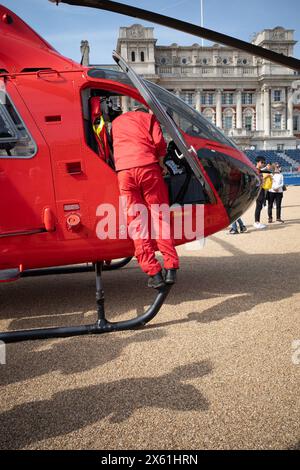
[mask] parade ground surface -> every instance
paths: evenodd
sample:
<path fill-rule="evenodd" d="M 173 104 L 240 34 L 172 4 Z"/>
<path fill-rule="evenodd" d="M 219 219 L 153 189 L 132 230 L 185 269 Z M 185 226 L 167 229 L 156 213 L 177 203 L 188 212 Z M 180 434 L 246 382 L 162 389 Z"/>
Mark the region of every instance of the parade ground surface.
<path fill-rule="evenodd" d="M 7 346 L 6 365 L 0 365 L 1 383 L 0 448 L 6 449 L 300 449 L 300 234 L 300 187 L 290 187 L 284 195 L 283 210 L 284 225 L 274 223 L 265 230 L 257 231 L 252 227 L 254 206 L 243 216 L 249 232 L 241 235 L 229 235 L 227 230 L 210 237 L 203 249 L 197 252 L 180 247 L 181 263 L 179 279 L 157 317 L 143 329 L 102 335 L 11 344 Z M 83 274 L 29 278 L 0 286 L 1 310 L 0 330 L 94 322 L 94 273 Z M 113 320 L 126 319 L 142 312 L 153 296 L 136 262 L 118 271 L 104 273 L 107 316 Z M 261 220 L 267 222 L 266 209 Z"/>

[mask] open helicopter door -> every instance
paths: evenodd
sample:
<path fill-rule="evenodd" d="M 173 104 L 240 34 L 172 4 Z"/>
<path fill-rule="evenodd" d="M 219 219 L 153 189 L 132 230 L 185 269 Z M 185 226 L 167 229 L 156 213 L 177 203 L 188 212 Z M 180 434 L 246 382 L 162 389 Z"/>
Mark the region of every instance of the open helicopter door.
<path fill-rule="evenodd" d="M 190 167 L 195 176 L 202 186 L 204 191 L 208 197 L 210 203 L 214 204 L 216 201 L 215 196 L 202 171 L 196 151 L 192 146 L 188 147 L 181 133 L 173 119 L 171 118 L 155 95 L 144 80 L 136 74 L 136 73 L 116 51 L 113 51 L 113 58 L 122 70 L 126 73 L 133 84 L 138 90 L 162 125 L 166 126 L 166 129 L 181 153 L 180 158 L 184 158 Z"/>

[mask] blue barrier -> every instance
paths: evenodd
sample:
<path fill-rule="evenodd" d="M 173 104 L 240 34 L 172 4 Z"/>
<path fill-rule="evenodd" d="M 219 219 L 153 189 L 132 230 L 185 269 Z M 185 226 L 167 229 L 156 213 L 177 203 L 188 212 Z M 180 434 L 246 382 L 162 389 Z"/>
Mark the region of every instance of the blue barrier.
<path fill-rule="evenodd" d="M 289 185 L 300 185 L 300 174 L 290 173 L 285 173 L 283 174 L 284 178 L 284 184 L 288 186 Z"/>

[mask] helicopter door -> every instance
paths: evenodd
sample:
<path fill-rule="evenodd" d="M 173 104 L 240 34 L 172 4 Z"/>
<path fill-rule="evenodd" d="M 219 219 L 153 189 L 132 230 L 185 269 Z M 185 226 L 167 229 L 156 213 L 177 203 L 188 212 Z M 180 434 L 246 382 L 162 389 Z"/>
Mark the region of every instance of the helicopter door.
<path fill-rule="evenodd" d="M 49 149 L 22 100 L 15 86 L 9 79 L 6 83 L 0 80 L 0 189 L 1 193 L 0 202 L 0 240 L 5 237 L 12 237 L 20 235 L 26 236 L 54 230 L 55 204 Z"/>
<path fill-rule="evenodd" d="M 117 52 L 113 50 L 113 58 L 122 70 L 126 73 L 133 84 L 138 90 L 162 125 L 166 126 L 166 129 L 181 153 L 180 158 L 185 158 L 195 176 L 202 186 L 211 203 L 215 203 L 216 201 L 215 196 L 210 186 L 207 182 L 203 174 L 199 164 L 197 154 L 195 150 L 192 146 L 188 147 L 181 133 L 176 124 L 166 111 L 160 102 L 144 80 L 135 73 L 135 72 Z"/>

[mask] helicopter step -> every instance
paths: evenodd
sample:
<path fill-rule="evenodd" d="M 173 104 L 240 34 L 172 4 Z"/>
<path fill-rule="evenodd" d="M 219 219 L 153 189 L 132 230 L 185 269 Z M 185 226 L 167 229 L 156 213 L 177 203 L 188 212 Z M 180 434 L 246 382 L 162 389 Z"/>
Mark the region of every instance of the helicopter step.
<path fill-rule="evenodd" d="M 10 268 L 12 269 L 8 269 L 0 270 L 0 282 L 10 282 L 19 279 L 21 273 L 19 268 Z"/>
<path fill-rule="evenodd" d="M 103 266 L 104 262 L 98 262 L 95 264 L 96 284 L 96 294 L 97 316 L 97 321 L 93 324 L 67 327 L 47 328 L 33 329 L 16 331 L 0 332 L 0 340 L 6 343 L 10 343 L 24 341 L 66 337 L 79 336 L 89 334 L 96 334 L 107 333 L 115 331 L 128 330 L 143 326 L 154 318 L 159 311 L 167 297 L 172 286 L 168 284 L 157 290 L 156 296 L 153 302 L 144 313 L 132 319 L 116 322 L 111 322 L 107 320 L 105 316 L 104 299 L 104 293 L 102 276 Z"/>

